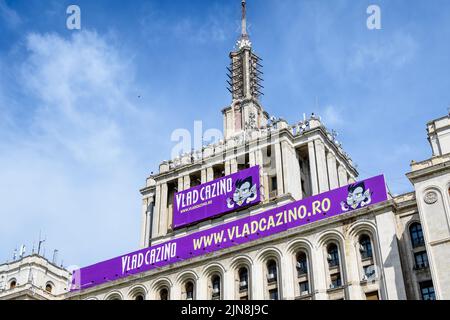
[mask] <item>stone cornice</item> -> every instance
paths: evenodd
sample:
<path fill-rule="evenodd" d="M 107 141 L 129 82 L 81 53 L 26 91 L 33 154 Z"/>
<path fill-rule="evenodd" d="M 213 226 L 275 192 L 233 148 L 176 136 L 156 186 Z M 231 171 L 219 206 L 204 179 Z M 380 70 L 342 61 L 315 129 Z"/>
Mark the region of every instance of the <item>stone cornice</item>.
<path fill-rule="evenodd" d="M 446 173 L 450 173 L 450 154 L 449 154 L 439 157 L 432 158 L 428 160 L 418 163 L 412 163 L 412 171 L 406 174 L 409 180 L 414 184 L 429 178 L 430 175 L 440 175 Z"/>

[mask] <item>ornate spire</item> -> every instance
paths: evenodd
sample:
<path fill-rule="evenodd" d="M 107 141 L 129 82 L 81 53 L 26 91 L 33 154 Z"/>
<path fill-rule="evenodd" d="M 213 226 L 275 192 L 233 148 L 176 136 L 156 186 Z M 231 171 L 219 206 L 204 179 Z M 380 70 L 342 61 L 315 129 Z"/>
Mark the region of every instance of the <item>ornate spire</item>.
<path fill-rule="evenodd" d="M 247 32 L 246 14 L 246 0 L 242 0 L 242 29 L 241 36 L 244 37 L 248 37 Z"/>
<path fill-rule="evenodd" d="M 242 26 L 241 35 L 237 43 L 237 50 L 230 54 L 231 64 L 228 69 L 229 85 L 228 89 L 232 94 L 233 101 L 241 99 L 249 99 L 253 98 L 257 100 L 262 93 L 261 92 L 263 86 L 261 85 L 262 79 L 261 65 L 260 63 L 261 59 L 253 52 L 247 31 L 246 12 L 246 0 L 241 0 L 242 8 L 242 18 L 241 22 Z"/>
<path fill-rule="evenodd" d="M 241 5 L 242 3 L 242 9 L 241 28 L 241 35 L 239 41 L 238 39 L 237 45 L 238 49 L 241 49 L 245 47 L 251 47 L 251 43 L 247 32 L 247 28 L 246 11 L 246 0 L 242 0 Z"/>
<path fill-rule="evenodd" d="M 262 82 L 261 59 L 253 52 L 251 43 L 247 32 L 246 7 L 246 0 L 241 0 L 242 9 L 241 28 L 241 34 L 237 43 L 237 47 L 230 55 L 231 62 L 228 68 L 228 89 L 232 96 L 232 101 L 231 105 L 223 110 L 225 128 L 224 126 L 226 140 L 227 139 L 238 133 L 251 129 L 260 128 L 267 124 L 268 115 L 263 109 L 259 101 L 263 89 Z"/>

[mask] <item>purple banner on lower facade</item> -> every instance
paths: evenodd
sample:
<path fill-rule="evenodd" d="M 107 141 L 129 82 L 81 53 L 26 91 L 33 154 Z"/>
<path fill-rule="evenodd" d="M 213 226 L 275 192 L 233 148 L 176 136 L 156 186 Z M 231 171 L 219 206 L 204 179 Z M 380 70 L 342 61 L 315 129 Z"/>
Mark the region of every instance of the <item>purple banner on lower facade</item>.
<path fill-rule="evenodd" d="M 85 289 L 132 275 L 159 268 L 185 260 L 253 241 L 294 228 L 343 214 L 387 200 L 386 183 L 382 175 L 295 202 L 258 214 L 227 223 L 180 238 L 176 239 L 116 258 L 74 271 L 72 281 L 71 290 Z"/>
<path fill-rule="evenodd" d="M 207 219 L 254 205 L 260 203 L 260 191 L 259 166 L 255 166 L 221 178 L 177 193 L 174 195 L 173 208 L 173 228 L 179 228 Z"/>

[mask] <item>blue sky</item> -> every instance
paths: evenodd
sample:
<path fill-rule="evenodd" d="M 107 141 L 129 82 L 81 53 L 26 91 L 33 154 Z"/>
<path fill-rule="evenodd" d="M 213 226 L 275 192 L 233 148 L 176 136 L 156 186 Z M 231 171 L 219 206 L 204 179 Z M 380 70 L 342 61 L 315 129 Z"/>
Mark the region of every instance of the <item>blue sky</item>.
<path fill-rule="evenodd" d="M 157 171 L 158 163 L 170 157 L 172 147 L 171 134 L 177 127 L 193 130 L 194 120 L 203 120 L 203 128 L 222 128 L 221 109 L 231 102 L 225 83 L 228 55 L 239 35 L 240 1 L 221 0 L 123 1 L 0 0 L 0 202 L 0 261 L 11 260 L 14 248 L 24 243 L 30 251 L 41 230 L 46 236 L 45 254 L 50 258 L 54 248 L 60 249 L 59 262 L 64 258 L 64 265 L 86 265 L 138 249 L 141 198 L 139 192 L 151 171 Z M 427 121 L 445 115 L 450 104 L 450 2 L 446 0 L 373 0 L 369 1 L 335 0 L 248 0 L 249 31 L 255 51 L 264 59 L 265 87 L 262 103 L 269 114 L 283 117 L 292 123 L 313 112 L 320 115 L 330 129 L 336 129 L 345 149 L 357 164 L 362 178 L 384 173 L 392 193 L 411 192 L 412 187 L 404 175 L 409 169 L 409 161 L 427 159 L 431 153 L 426 137 L 425 125 Z M 71 4 L 80 5 L 82 17 L 82 31 L 66 30 L 66 7 Z M 371 4 L 380 5 L 382 12 L 382 30 L 369 31 L 366 26 L 366 9 Z"/>

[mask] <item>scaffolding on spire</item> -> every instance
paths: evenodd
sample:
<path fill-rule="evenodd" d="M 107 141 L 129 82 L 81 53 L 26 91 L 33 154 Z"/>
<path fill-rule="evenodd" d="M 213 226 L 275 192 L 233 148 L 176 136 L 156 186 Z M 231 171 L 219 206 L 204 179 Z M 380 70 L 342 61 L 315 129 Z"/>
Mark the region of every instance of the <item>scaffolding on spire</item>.
<path fill-rule="evenodd" d="M 227 68 L 228 72 L 227 89 L 232 95 L 232 100 L 237 100 L 253 98 L 258 100 L 263 93 L 261 92 L 264 87 L 261 84 L 263 80 L 262 78 L 263 72 L 261 71 L 262 67 L 261 63 L 262 59 L 252 52 L 252 49 L 247 30 L 247 20 L 246 15 L 247 11 L 246 4 L 246 0 L 242 0 L 241 34 L 237 44 L 237 51 L 230 53 L 231 63 Z"/>

